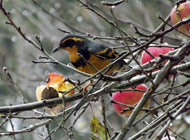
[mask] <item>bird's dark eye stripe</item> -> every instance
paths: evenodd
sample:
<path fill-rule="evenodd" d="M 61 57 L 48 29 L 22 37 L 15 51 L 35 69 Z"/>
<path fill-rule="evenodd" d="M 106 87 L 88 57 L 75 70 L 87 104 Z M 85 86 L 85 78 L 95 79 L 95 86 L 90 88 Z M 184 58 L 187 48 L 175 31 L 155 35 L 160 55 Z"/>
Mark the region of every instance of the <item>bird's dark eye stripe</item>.
<path fill-rule="evenodd" d="M 61 45 L 64 45 L 64 47 L 71 47 L 76 44 L 83 42 L 84 42 L 84 39 L 79 38 L 75 37 L 71 37 L 73 38 L 68 38 L 64 39 L 61 41 Z"/>
<path fill-rule="evenodd" d="M 68 40 L 64 42 L 64 45 L 68 47 L 71 47 L 75 44 L 77 43 L 73 40 Z"/>

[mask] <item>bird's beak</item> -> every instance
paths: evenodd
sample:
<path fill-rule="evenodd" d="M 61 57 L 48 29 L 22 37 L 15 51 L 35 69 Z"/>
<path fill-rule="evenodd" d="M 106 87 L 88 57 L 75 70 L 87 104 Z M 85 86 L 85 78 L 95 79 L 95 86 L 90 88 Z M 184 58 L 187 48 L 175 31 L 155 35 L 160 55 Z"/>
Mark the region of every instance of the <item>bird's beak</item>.
<path fill-rule="evenodd" d="M 58 51 L 60 48 L 59 46 L 55 48 L 55 50 L 54 48 L 52 52 L 54 53 Z"/>

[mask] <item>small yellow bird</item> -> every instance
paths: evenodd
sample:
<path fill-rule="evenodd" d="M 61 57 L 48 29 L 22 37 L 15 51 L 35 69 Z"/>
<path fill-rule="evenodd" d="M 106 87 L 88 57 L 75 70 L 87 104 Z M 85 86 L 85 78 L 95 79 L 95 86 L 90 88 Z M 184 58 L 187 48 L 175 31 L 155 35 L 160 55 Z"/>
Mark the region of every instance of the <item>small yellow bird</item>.
<path fill-rule="evenodd" d="M 93 42 L 89 40 L 84 37 L 77 35 L 69 34 L 71 35 L 66 35 L 60 42 L 59 46 L 53 50 L 53 53 L 63 49 L 69 52 L 69 56 L 70 60 L 74 67 L 80 71 L 90 74 L 94 74 L 98 71 L 104 68 L 116 59 L 118 58 L 118 54 L 116 53 L 114 49 L 108 47 L 102 44 L 98 44 Z M 125 63 L 125 61 L 124 60 L 120 60 L 109 68 L 108 68 L 107 72 L 105 69 L 105 73 L 109 75 L 113 73 L 113 72 L 121 69 Z"/>

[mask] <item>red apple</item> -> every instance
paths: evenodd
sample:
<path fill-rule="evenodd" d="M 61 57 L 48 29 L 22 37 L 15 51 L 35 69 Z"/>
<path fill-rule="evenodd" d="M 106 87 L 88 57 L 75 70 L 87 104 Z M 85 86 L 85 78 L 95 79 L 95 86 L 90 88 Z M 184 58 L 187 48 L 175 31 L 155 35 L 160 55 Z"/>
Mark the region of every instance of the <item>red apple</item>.
<path fill-rule="evenodd" d="M 167 54 L 168 52 L 173 50 L 173 48 L 165 47 L 150 47 L 146 50 L 149 52 L 154 56 L 157 57 L 160 55 L 158 54 Z M 148 62 L 153 59 L 154 59 L 154 58 L 144 51 L 142 54 L 141 59 L 141 64 L 144 64 Z M 162 63 L 164 64 L 167 62 Z"/>
<path fill-rule="evenodd" d="M 190 1 L 189 1 L 179 4 L 178 8 L 177 6 L 174 6 L 172 10 L 170 16 L 171 14 L 171 21 L 173 25 L 179 22 L 185 18 L 186 18 L 190 17 Z M 187 34 L 190 35 L 190 27 L 189 23 L 187 23 L 182 25 L 177 29 L 180 30 L 182 32 Z"/>
<path fill-rule="evenodd" d="M 126 89 L 130 91 L 128 91 L 120 92 L 120 91 L 113 93 L 112 98 L 112 100 L 117 102 L 120 103 L 133 106 L 137 104 L 141 99 L 143 97 L 144 93 L 147 89 L 146 85 L 142 84 L 135 87 L 137 88 L 135 89 L 140 90 L 144 90 L 142 91 L 136 91 L 131 88 Z M 133 110 L 129 110 L 125 111 L 122 109 L 130 109 L 126 106 L 122 105 L 114 103 L 113 102 L 113 106 L 118 115 L 126 117 L 130 116 L 130 114 L 131 114 Z M 150 102 L 149 100 L 145 105 L 144 107 L 148 107 L 148 106 Z"/>

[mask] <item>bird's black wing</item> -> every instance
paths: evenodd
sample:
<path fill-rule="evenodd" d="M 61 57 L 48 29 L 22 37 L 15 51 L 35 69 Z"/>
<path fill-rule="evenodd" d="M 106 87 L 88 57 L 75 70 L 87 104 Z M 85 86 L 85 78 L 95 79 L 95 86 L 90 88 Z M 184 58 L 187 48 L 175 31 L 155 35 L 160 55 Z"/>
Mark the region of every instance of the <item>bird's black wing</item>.
<path fill-rule="evenodd" d="M 113 60 L 118 57 L 118 55 L 115 51 L 115 50 L 106 46 L 102 44 L 90 44 L 92 45 L 88 46 L 88 50 L 90 53 L 95 55 L 101 59 L 106 59 Z"/>

